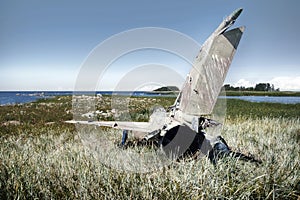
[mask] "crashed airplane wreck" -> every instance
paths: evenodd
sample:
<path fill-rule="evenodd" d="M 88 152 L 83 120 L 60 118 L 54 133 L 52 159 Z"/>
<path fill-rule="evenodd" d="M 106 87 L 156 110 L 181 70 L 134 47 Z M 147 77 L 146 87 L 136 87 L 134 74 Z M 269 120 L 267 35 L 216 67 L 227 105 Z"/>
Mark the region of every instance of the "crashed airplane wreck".
<path fill-rule="evenodd" d="M 226 75 L 244 31 L 244 27 L 240 27 L 229 30 L 241 13 L 243 9 L 238 9 L 225 18 L 218 27 L 205 42 L 201 48 L 189 73 L 182 88 L 177 97 L 173 105 L 169 107 L 168 112 L 162 112 L 159 109 L 154 111 L 150 117 L 149 122 L 104 121 L 74 121 L 76 120 L 66 121 L 69 123 L 104 126 L 123 130 L 123 134 L 121 146 L 126 146 L 128 133 L 141 135 L 139 144 L 154 144 L 164 152 L 166 156 L 174 160 L 180 159 L 189 156 L 198 157 L 199 154 L 207 156 L 214 165 L 216 164 L 218 159 L 225 156 L 230 156 L 238 158 L 242 160 L 259 163 L 262 162 L 251 157 L 238 152 L 233 152 L 229 147 L 224 139 L 220 135 L 220 127 L 222 124 L 210 118 L 225 79 Z M 219 133 L 209 134 L 209 129 L 214 129 L 219 131 Z"/>

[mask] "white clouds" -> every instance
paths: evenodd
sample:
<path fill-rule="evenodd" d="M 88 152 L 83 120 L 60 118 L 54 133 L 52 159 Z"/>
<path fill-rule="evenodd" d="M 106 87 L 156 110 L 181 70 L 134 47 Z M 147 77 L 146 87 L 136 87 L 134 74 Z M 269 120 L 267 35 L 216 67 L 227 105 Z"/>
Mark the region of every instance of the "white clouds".
<path fill-rule="evenodd" d="M 238 82 L 231 84 L 235 87 L 239 87 L 241 86 L 248 87 L 255 87 L 255 84 L 262 83 L 267 83 L 274 84 L 275 89 L 276 88 L 278 88 L 282 91 L 300 91 L 300 76 L 294 77 L 283 76 L 281 77 L 277 77 L 270 79 L 272 80 L 260 81 L 250 81 L 245 79 L 241 79 L 237 81 Z"/>
<path fill-rule="evenodd" d="M 255 84 L 250 82 L 250 81 L 243 79 L 238 80 L 236 83 L 233 84 L 234 87 L 241 87 L 239 86 L 248 87 L 254 87 L 255 85 Z"/>
<path fill-rule="evenodd" d="M 300 91 L 300 76 L 296 77 L 276 77 L 269 81 L 267 82 L 274 84 L 275 88 L 281 88 L 279 89 L 283 91 L 286 90 L 295 90 Z"/>

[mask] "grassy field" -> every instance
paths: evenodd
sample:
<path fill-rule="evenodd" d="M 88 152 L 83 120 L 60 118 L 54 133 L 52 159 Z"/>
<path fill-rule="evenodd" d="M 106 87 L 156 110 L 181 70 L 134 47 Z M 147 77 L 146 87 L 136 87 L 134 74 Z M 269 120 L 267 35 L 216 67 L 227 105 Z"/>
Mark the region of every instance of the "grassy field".
<path fill-rule="evenodd" d="M 271 92 L 265 91 L 226 91 L 226 95 L 229 96 L 298 96 L 298 97 L 300 96 L 300 92 L 286 91 L 275 91 Z"/>
<path fill-rule="evenodd" d="M 222 135 L 226 140 L 233 150 L 240 151 L 246 154 L 251 154 L 263 161 L 261 165 L 247 163 L 231 158 L 224 159 L 215 167 L 205 158 L 199 160 L 172 162 L 167 166 L 143 173 L 126 172 L 109 167 L 86 149 L 81 140 L 81 135 L 103 135 L 114 144 L 120 141 L 121 132 L 117 130 L 89 127 L 78 130 L 74 125 L 62 122 L 72 118 L 72 108 L 71 97 L 58 97 L 54 99 L 40 101 L 23 105 L 5 106 L 0 106 L 0 199 L 144 199 L 286 199 L 299 199 L 300 192 L 300 154 L 300 104 L 292 105 L 265 103 L 252 103 L 239 100 L 227 100 L 227 114 Z M 146 108 L 158 105 L 165 107 L 173 103 L 174 98 L 132 98 L 128 99 L 131 117 L 140 121 L 148 120 L 150 111 Z M 97 109 L 107 114 L 101 114 L 97 119 L 109 119 L 110 97 L 103 97 L 97 104 Z M 137 153 L 150 152 L 155 150 L 135 147 L 131 149 L 126 149 L 118 152 L 131 154 L 134 150 Z"/>

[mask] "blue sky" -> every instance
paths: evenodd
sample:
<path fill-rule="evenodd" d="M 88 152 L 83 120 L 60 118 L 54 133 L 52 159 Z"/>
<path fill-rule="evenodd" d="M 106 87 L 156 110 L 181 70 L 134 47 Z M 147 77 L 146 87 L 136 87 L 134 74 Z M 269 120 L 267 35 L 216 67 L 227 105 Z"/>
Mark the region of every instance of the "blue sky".
<path fill-rule="evenodd" d="M 282 90 L 300 90 L 300 63 L 299 50 L 300 42 L 299 38 L 300 26 L 298 21 L 300 17 L 300 1 L 296 0 L 285 1 L 281 0 L 276 1 L 272 0 L 257 1 L 235 0 L 160 1 L 131 0 L 125 1 L 35 1 L 31 0 L 23 1 L 12 1 L 0 1 L 0 90 L 73 90 L 76 78 L 84 61 L 92 50 L 100 43 L 113 35 L 133 28 L 150 27 L 161 27 L 175 30 L 187 35 L 202 44 L 224 18 L 234 10 L 240 7 L 245 9 L 234 26 L 246 25 L 246 30 L 227 76 L 226 82 L 236 86 L 240 85 L 249 86 L 259 82 L 270 82 Z M 126 58 L 120 59 L 115 64 L 111 73 L 129 70 L 132 64 L 137 64 L 135 59 L 139 60 L 139 64 L 143 64 L 143 58 L 147 57 L 146 62 L 160 63 L 174 67 L 180 73 L 187 73 L 189 69 L 183 62 L 165 53 L 157 56 L 155 52 L 148 51 L 143 53 L 138 53 L 134 56 L 130 55 Z M 119 77 L 114 77 L 108 74 L 101 89 L 110 90 L 114 88 L 113 81 Z M 149 57 L 154 57 L 152 62 Z M 150 56 L 144 55 L 150 52 Z"/>

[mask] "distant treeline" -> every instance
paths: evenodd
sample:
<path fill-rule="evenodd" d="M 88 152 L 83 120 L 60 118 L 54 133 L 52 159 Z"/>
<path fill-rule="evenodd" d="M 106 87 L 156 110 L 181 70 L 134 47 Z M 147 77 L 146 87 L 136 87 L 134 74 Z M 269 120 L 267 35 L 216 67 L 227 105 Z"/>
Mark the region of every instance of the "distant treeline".
<path fill-rule="evenodd" d="M 267 83 L 259 83 L 254 86 L 256 87 L 246 87 L 242 86 L 238 87 L 234 87 L 229 84 L 226 84 L 223 86 L 226 91 L 270 91 L 268 92 L 280 91 L 280 89 L 279 88 L 275 89 L 273 84 Z"/>
<path fill-rule="evenodd" d="M 175 86 L 163 86 L 165 87 L 160 87 L 160 88 L 153 90 L 156 92 L 172 91 L 179 91 L 179 88 Z"/>

